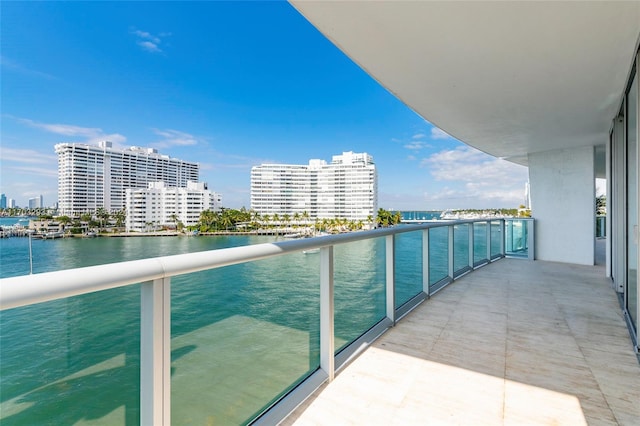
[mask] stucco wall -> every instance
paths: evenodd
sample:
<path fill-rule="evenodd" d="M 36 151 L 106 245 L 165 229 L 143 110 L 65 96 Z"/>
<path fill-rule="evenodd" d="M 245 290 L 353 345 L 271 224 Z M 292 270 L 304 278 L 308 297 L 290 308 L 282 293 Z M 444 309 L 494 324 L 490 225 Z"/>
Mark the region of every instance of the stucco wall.
<path fill-rule="evenodd" d="M 595 181 L 594 160 L 595 156 L 593 147 L 584 147 L 574 149 L 558 150 L 529 154 L 528 158 L 532 205 L 532 216 L 536 219 L 535 230 L 536 259 L 590 265 L 594 265 L 595 224 Z"/>

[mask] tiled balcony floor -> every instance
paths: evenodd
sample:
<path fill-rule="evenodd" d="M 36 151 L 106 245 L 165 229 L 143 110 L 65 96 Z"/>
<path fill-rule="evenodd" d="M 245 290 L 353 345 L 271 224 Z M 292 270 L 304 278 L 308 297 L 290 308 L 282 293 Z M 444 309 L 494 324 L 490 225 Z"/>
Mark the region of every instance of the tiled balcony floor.
<path fill-rule="evenodd" d="M 589 267 L 546 262 L 504 259 L 473 272 L 452 284 L 413 311 L 338 374 L 335 380 L 318 391 L 284 421 L 285 425 L 405 425 L 410 424 L 457 425 L 640 425 L 640 370 L 616 296 L 601 266 Z"/>

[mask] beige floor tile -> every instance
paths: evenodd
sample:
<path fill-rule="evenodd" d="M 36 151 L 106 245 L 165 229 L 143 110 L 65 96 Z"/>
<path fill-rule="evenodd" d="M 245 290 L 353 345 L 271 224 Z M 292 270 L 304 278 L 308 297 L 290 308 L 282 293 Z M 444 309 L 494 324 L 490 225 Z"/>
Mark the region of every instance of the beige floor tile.
<path fill-rule="evenodd" d="M 640 365 L 635 357 L 617 301 L 602 268 L 507 259 L 481 268 L 451 284 L 423 303 L 384 335 L 282 424 L 289 425 L 583 425 L 640 425 Z"/>

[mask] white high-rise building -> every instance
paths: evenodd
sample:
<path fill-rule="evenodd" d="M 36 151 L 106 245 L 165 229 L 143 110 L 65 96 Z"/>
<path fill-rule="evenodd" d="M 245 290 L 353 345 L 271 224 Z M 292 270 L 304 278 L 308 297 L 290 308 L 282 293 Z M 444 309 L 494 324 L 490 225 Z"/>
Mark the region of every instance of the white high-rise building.
<path fill-rule="evenodd" d="M 163 181 L 168 186 L 185 188 L 188 181 L 198 182 L 199 178 L 199 164 L 187 162 L 160 154 L 155 149 L 149 148 L 132 147 L 125 149 L 113 148 L 112 142 L 104 141 L 95 146 L 81 143 L 61 143 L 55 145 L 55 151 L 58 156 L 58 193 L 59 211 L 61 215 L 76 215 L 87 212 L 92 212 L 102 207 L 109 211 L 121 210 L 125 205 L 125 190 L 131 188 L 146 188 L 149 182 Z"/>
<path fill-rule="evenodd" d="M 28 207 L 31 209 L 40 208 L 44 207 L 43 201 L 43 197 L 41 194 L 40 196 L 28 199 Z"/>
<path fill-rule="evenodd" d="M 333 156 L 330 165 L 323 160 L 311 159 L 308 165 L 267 164 L 253 167 L 251 173 L 251 208 L 262 215 L 291 215 L 308 213 L 310 219 L 341 218 L 352 220 L 365 220 L 370 216 L 375 217 L 377 210 L 377 174 L 373 158 L 366 153 L 343 152 L 343 154 Z"/>
<path fill-rule="evenodd" d="M 127 231 L 145 231 L 164 226 L 175 226 L 177 221 L 186 226 L 196 225 L 199 221 L 200 213 L 205 210 L 219 211 L 221 207 L 221 195 L 208 189 L 206 183 L 202 182 L 197 183 L 188 181 L 187 188 L 169 187 L 163 182 L 155 182 L 149 183 L 146 189 L 126 189 L 126 207 L 127 214 L 125 227 Z"/>

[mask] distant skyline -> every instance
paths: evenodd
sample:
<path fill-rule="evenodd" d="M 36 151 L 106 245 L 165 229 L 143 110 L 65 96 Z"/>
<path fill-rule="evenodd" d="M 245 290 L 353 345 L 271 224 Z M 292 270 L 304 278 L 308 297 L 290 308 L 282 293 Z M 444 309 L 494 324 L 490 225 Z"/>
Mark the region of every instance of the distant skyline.
<path fill-rule="evenodd" d="M 1 35 L 2 41 L 1 68 L 0 191 L 24 207 L 30 198 L 42 195 L 47 207 L 57 200 L 57 161 L 53 146 L 61 142 L 96 143 L 106 139 L 121 147 L 134 146 L 152 147 L 174 158 L 201 163 L 200 179 L 222 195 L 222 204 L 230 208 L 249 207 L 250 168 L 263 163 L 307 164 L 310 158 L 330 161 L 332 156 L 347 151 L 371 153 L 379 173 L 379 205 L 385 209 L 414 210 L 516 207 L 523 202 L 528 169 L 485 154 L 459 142 L 421 118 L 372 79 L 285 2 L 1 2 Z"/>

